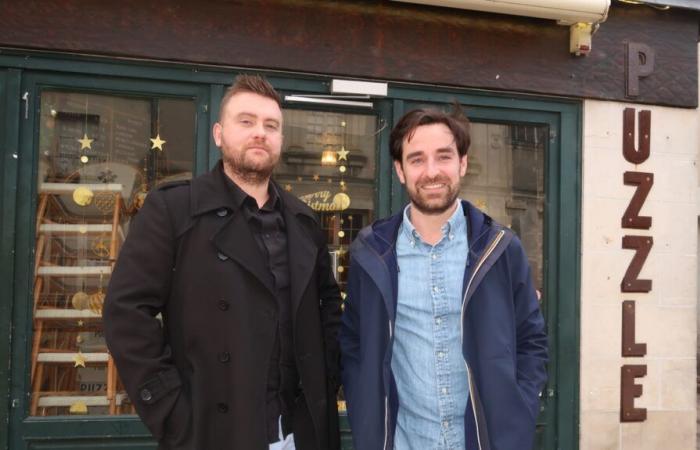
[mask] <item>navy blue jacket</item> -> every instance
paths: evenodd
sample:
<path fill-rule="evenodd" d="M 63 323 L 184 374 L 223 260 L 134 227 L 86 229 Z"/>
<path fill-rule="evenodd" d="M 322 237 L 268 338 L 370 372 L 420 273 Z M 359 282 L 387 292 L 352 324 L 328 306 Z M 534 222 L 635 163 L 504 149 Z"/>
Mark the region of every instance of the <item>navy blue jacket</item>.
<path fill-rule="evenodd" d="M 462 316 L 462 350 L 470 377 L 470 396 L 465 415 L 466 450 L 528 450 L 534 440 L 535 424 L 539 409 L 539 395 L 546 380 L 547 345 L 544 322 L 534 288 L 527 258 L 519 240 L 512 231 L 500 225 L 464 200 L 462 204 L 468 222 L 469 262 L 464 275 Z M 355 449 L 361 450 L 392 449 L 398 406 L 398 395 L 391 367 L 393 336 L 397 301 L 398 269 L 395 245 L 403 214 L 397 214 L 363 229 L 351 247 L 347 297 L 345 303 L 340 336 L 342 355 L 344 390 Z"/>

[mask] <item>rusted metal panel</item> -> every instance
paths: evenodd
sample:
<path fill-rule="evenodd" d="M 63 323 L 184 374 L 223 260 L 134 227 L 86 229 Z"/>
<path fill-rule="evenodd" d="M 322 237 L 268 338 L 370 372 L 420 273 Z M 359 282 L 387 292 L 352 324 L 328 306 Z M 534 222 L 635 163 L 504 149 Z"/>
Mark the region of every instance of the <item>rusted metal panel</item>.
<path fill-rule="evenodd" d="M 673 9 L 666 11 L 615 3 L 607 20 L 593 37 L 593 51 L 586 57 L 573 57 L 569 52 L 569 27 L 555 25 L 554 21 L 407 4 L 370 1 L 329 0 L 321 2 L 306 0 L 225 1 L 205 0 L 198 2 L 158 0 L 149 1 L 89 2 L 77 0 L 6 0 L 0 3 L 0 46 L 61 51 L 327 74 L 331 75 L 401 81 L 691 107 L 697 106 L 697 43 L 698 15 L 693 11 Z M 630 42 L 645 46 L 656 54 L 653 73 L 638 78 L 638 96 L 626 96 L 628 48 Z"/>

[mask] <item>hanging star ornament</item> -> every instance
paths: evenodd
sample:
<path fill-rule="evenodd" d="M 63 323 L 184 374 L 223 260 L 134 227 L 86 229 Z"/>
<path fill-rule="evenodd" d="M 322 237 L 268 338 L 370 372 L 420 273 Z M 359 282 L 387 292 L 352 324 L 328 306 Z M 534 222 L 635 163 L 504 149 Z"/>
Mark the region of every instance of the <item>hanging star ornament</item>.
<path fill-rule="evenodd" d="M 159 134 L 154 138 L 149 138 L 152 143 L 151 149 L 157 149 L 161 151 L 163 151 L 163 145 L 167 142 L 166 140 L 162 140 Z"/>
<path fill-rule="evenodd" d="M 315 181 L 319 181 L 320 178 L 318 174 L 314 174 L 313 176 L 313 180 Z"/>
<path fill-rule="evenodd" d="M 345 149 L 343 146 L 340 150 L 335 153 L 338 155 L 338 160 L 347 160 L 347 156 L 349 152 L 350 151 L 345 150 Z"/>
<path fill-rule="evenodd" d="M 94 140 L 95 139 L 90 139 L 86 133 L 84 133 L 84 135 L 82 139 L 77 139 L 77 140 L 81 145 L 81 146 L 80 150 L 87 149 L 91 149 L 91 145 Z"/>
<path fill-rule="evenodd" d="M 74 361 L 74 367 L 81 367 L 85 368 L 86 367 L 85 363 L 85 359 L 82 353 L 78 352 L 79 353 L 75 355 L 73 359 Z"/>

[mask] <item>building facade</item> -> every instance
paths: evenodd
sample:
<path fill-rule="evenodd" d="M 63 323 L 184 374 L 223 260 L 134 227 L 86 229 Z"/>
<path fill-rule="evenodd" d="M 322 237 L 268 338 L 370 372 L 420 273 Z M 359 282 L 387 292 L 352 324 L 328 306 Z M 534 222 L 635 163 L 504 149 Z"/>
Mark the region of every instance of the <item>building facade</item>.
<path fill-rule="evenodd" d="M 472 120 L 472 145 L 462 195 L 519 234 L 528 252 L 550 337 L 549 381 L 543 393 L 536 449 L 688 449 L 696 446 L 698 166 L 700 119 L 698 115 L 698 30 L 700 8 L 687 1 L 604 4 L 596 24 L 561 24 L 537 12 L 534 17 L 400 2 L 280 0 L 241 3 L 32 1 L 0 3 L 0 315 L 0 375 L 0 448 L 156 448 L 148 433 L 133 412 L 102 338 L 100 313 L 103 291 L 129 224 L 149 190 L 163 182 L 189 178 L 210 169 L 220 157 L 210 134 L 226 87 L 238 73 L 264 73 L 284 96 L 284 152 L 274 178 L 320 213 L 342 289 L 346 278 L 347 248 L 363 225 L 401 209 L 407 200 L 392 168 L 388 147 L 390 128 L 404 112 L 421 105 L 448 109 L 456 100 Z M 352 448 L 346 421 L 342 421 L 345 448 Z"/>

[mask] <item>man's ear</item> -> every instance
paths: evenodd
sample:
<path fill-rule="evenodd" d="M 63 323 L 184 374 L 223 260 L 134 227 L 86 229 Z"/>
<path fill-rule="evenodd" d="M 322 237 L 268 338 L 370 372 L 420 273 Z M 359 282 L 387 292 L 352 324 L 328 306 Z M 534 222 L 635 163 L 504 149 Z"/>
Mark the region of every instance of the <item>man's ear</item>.
<path fill-rule="evenodd" d="M 466 153 L 464 156 L 460 158 L 460 176 L 465 176 L 468 166 L 468 156 Z"/>
<path fill-rule="evenodd" d="M 398 177 L 401 183 L 404 184 L 406 183 L 402 165 L 402 162 L 400 161 L 395 160 L 394 163 L 395 170 Z"/>
<path fill-rule="evenodd" d="M 216 122 L 213 127 L 212 132 L 212 133 L 216 146 L 219 147 L 221 146 L 221 141 L 222 141 L 221 137 L 222 133 L 222 127 L 220 123 Z"/>

